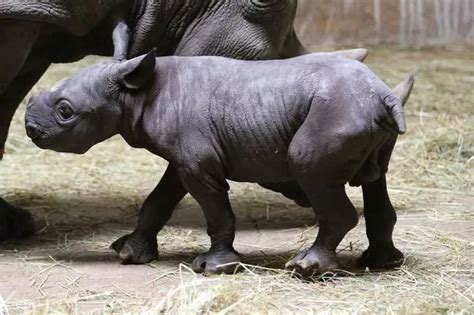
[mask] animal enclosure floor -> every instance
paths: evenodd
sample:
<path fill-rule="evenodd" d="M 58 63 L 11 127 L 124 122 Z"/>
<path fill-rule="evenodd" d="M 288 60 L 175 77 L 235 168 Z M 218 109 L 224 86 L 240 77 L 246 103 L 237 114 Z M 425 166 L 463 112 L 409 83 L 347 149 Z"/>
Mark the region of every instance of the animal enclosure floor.
<path fill-rule="evenodd" d="M 396 48 L 373 48 L 367 61 L 368 65 L 392 87 L 410 72 L 415 72 L 417 81 L 407 108 L 409 133 L 400 138 L 394 153 L 388 180 L 390 195 L 399 216 L 394 235 L 395 245 L 406 254 L 406 261 L 400 269 L 382 272 L 357 269 L 355 262 L 367 245 L 363 217 L 338 248 L 345 275 L 302 281 L 282 269 L 286 261 L 313 242 L 317 230 L 311 210 L 300 208 L 279 195 L 250 184 L 232 183 L 230 196 L 239 224 L 235 247 L 244 257 L 243 271 L 235 275 L 207 277 L 193 274 L 188 267 L 195 256 L 205 251 L 209 244 L 201 210 L 189 196 L 180 204 L 171 221 L 158 236 L 160 260 L 143 266 L 121 265 L 109 246 L 117 238 L 133 230 L 138 210 L 144 198 L 154 187 L 164 171 L 166 162 L 142 150 L 130 149 L 118 136 L 95 147 L 82 157 L 39 150 L 27 138 L 23 128 L 24 103 L 15 116 L 4 158 L 0 165 L 0 191 L 9 202 L 33 211 L 37 225 L 37 236 L 27 239 L 0 243 L 0 314 L 92 311 L 103 312 L 161 312 L 177 314 L 212 312 L 245 314 L 262 313 L 340 312 L 345 313 L 474 313 L 474 198 L 473 183 L 474 143 L 474 62 L 470 47 L 457 47 L 450 49 L 407 50 Z M 49 88 L 61 78 L 98 59 L 88 58 L 76 64 L 53 66 L 34 89 Z M 360 189 L 350 188 L 349 195 L 360 212 L 362 208 Z"/>

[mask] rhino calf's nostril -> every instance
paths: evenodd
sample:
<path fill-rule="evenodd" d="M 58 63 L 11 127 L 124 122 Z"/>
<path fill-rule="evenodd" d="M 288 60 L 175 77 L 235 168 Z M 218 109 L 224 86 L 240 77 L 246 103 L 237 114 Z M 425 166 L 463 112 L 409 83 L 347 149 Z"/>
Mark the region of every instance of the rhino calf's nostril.
<path fill-rule="evenodd" d="M 32 139 L 34 139 L 39 138 L 42 134 L 42 132 L 38 125 L 31 123 L 26 123 L 26 132 L 28 136 Z"/>

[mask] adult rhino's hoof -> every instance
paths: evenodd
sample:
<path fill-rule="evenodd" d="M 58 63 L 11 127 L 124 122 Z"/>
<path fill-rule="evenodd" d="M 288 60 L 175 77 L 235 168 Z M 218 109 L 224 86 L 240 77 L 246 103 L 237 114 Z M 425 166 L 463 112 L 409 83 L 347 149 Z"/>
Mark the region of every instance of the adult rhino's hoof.
<path fill-rule="evenodd" d="M 35 230 L 34 221 L 32 215 L 28 211 L 13 206 L 7 203 L 7 202 L 0 198 L 0 241 L 1 241 L 13 238 L 21 238 L 29 236 L 34 234 Z"/>
<path fill-rule="evenodd" d="M 338 269 L 338 265 L 335 253 L 332 251 L 327 251 L 313 248 L 309 248 L 309 249 L 300 253 L 288 262 L 286 263 L 285 267 L 286 269 L 294 271 L 303 277 L 307 277 L 319 274 L 322 274 L 328 271 L 332 271 Z"/>
<path fill-rule="evenodd" d="M 238 269 L 241 259 L 240 255 L 236 252 L 232 250 L 225 251 L 209 251 L 208 253 L 200 255 L 196 257 L 192 264 L 192 268 L 194 272 L 201 273 L 205 275 L 209 275 L 220 274 L 224 273 L 227 274 L 234 274 Z"/>
<path fill-rule="evenodd" d="M 388 244 L 386 245 L 380 245 L 376 246 L 372 245 L 365 251 L 359 259 L 359 266 L 364 267 L 368 267 L 374 269 L 391 269 L 402 265 L 404 261 L 404 256 L 402 252 L 393 246 L 393 244 Z"/>
<path fill-rule="evenodd" d="M 119 254 L 119 258 L 123 264 L 145 264 L 154 260 L 158 259 L 158 249 L 157 244 L 156 237 L 152 238 L 146 237 L 142 234 L 134 232 L 120 238 L 111 245 L 111 249 L 115 250 Z"/>

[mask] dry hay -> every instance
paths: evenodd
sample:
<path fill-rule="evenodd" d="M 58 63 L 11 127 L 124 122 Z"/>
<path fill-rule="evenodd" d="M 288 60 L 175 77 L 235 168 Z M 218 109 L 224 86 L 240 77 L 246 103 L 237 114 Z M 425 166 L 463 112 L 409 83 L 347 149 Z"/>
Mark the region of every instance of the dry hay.
<path fill-rule="evenodd" d="M 405 264 L 397 270 L 386 272 L 360 270 L 350 265 L 366 246 L 363 221 L 343 242 L 339 248 L 344 268 L 350 270 L 344 275 L 329 275 L 304 281 L 281 269 L 285 262 L 301 248 L 310 244 L 316 231 L 315 227 L 305 226 L 311 218 L 311 211 L 304 211 L 277 195 L 252 185 L 232 184 L 231 197 L 242 227 L 249 234 L 255 227 L 263 229 L 262 235 L 276 237 L 281 229 L 293 237 L 279 247 L 273 247 L 249 237 L 237 237 L 237 249 L 247 251 L 243 271 L 233 276 L 203 277 L 190 272 L 189 264 L 196 253 L 204 251 L 209 244 L 198 218 L 189 218 L 189 214 L 198 211 L 195 202 L 188 198 L 182 203 L 173 223 L 158 236 L 162 260 L 143 267 L 121 267 L 106 249 L 111 241 L 131 230 L 136 219 L 136 210 L 162 173 L 166 164 L 146 152 L 130 149 L 118 137 L 97 146 L 83 157 L 37 150 L 24 135 L 22 118 L 24 107 L 16 115 L 0 176 L 0 189 L 10 201 L 33 210 L 40 223 L 40 233 L 34 240 L 7 244 L 0 254 L 0 262 L 5 270 L 14 270 L 18 264 L 18 274 L 0 274 L 0 312 L 6 307 L 12 313 L 59 313 L 80 311 L 165 313 L 176 314 L 201 313 L 239 314 L 260 313 L 280 314 L 297 313 L 393 313 L 402 314 L 423 313 L 474 313 L 473 223 L 474 103 L 472 88 L 474 81 L 474 64 L 468 47 L 453 49 L 426 49 L 415 51 L 400 49 L 373 48 L 368 64 L 392 86 L 403 79 L 406 73 L 416 71 L 417 83 L 408 107 L 409 131 L 397 144 L 389 175 L 390 193 L 400 216 L 393 238 L 407 256 Z M 146 281 L 136 286 L 127 283 L 132 277 L 112 281 L 105 290 L 92 282 L 89 267 L 100 260 L 105 283 L 107 274 L 146 273 Z M 60 78 L 95 60 L 90 58 L 78 64 L 54 67 L 35 89 L 50 86 Z M 20 278 L 25 272 L 25 292 L 2 290 L 2 276 L 10 280 Z M 350 188 L 349 192 L 359 210 L 362 206 L 359 190 Z"/>

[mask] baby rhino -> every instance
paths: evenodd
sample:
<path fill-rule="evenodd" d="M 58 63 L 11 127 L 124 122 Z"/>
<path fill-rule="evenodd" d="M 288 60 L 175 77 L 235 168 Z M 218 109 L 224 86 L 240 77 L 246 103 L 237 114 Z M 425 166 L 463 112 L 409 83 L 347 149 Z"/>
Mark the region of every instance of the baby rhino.
<path fill-rule="evenodd" d="M 189 192 L 203 209 L 207 222 L 211 245 L 209 251 L 195 259 L 192 266 L 196 272 L 215 273 L 232 273 L 242 257 L 234 250 L 235 218 L 229 201 L 227 180 L 261 183 L 281 183 L 297 181 L 304 191 L 313 208 L 320 215 L 318 235 L 313 245 L 288 262 L 286 267 L 305 275 L 337 269 L 336 248 L 348 231 L 356 225 L 359 216 L 345 193 L 345 184 L 362 185 L 368 236 L 370 245 L 360 260 L 361 265 L 377 268 L 394 267 L 402 262 L 403 254 L 393 246 L 392 233 L 396 215 L 388 197 L 385 176 L 391 153 L 398 135 L 406 131 L 403 107 L 414 83 L 411 76 L 392 91 L 362 63 L 329 53 L 312 54 L 280 61 L 245 61 L 214 57 L 156 57 L 151 53 L 126 61 L 106 61 L 82 70 L 56 87 L 31 99 L 26 114 L 27 133 L 39 147 L 63 152 L 84 153 L 92 146 L 118 133 L 132 146 L 143 148 L 169 161 L 177 170 L 179 177 L 172 183 L 167 183 L 171 189 L 181 189 L 183 195 Z M 112 245 L 125 263 L 145 263 L 158 257 L 156 235 L 172 214 L 160 212 L 160 208 L 173 201 L 155 199 L 152 191 L 141 211 L 138 226 L 134 232 L 121 238 Z"/>

